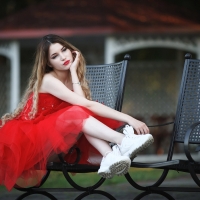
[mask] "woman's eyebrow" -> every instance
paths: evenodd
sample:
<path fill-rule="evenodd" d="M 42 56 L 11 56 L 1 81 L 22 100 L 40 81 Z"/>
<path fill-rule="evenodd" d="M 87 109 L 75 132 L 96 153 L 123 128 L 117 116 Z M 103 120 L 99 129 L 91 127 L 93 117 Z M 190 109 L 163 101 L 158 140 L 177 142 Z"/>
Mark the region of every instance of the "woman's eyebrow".
<path fill-rule="evenodd" d="M 51 57 L 57 54 L 58 53 L 54 53 L 49 57 Z"/>
<path fill-rule="evenodd" d="M 58 53 L 54 53 L 49 57 L 51 57 L 57 54 Z M 61 50 L 64 50 L 62 49 L 66 47 L 62 46 Z"/>
<path fill-rule="evenodd" d="M 63 46 L 62 46 L 61 50 L 67 47 Z"/>

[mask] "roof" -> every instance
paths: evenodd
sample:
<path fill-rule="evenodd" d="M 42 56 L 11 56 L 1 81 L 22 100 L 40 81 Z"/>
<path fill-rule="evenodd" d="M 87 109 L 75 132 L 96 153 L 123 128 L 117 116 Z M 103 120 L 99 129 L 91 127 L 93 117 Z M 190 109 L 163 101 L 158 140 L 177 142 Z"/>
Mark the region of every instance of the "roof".
<path fill-rule="evenodd" d="M 48 0 L 26 8 L 5 18 L 0 20 L 0 39 L 19 38 L 35 38 L 40 37 L 46 34 L 53 33 L 64 36 L 85 35 L 111 34 L 122 33 L 182 33 L 200 33 L 200 14 L 192 12 L 187 9 L 180 8 L 163 0 L 136 0 L 98 0 L 98 2 L 93 0 Z"/>

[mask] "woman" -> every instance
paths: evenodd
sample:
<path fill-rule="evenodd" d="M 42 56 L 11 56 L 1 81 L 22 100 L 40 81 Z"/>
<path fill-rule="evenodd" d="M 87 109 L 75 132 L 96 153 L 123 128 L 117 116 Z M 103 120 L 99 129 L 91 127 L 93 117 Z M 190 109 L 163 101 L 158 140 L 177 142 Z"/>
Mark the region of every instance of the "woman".
<path fill-rule="evenodd" d="M 17 108 L 13 113 L 4 115 L 1 120 L 0 137 L 0 184 L 4 184 L 9 191 L 19 179 L 25 181 L 25 185 L 29 185 L 31 179 L 35 179 L 39 182 L 41 178 L 37 171 L 38 169 L 45 170 L 47 161 L 55 155 L 59 153 L 67 153 L 71 147 L 75 144 L 81 149 L 82 155 L 80 163 L 89 164 L 98 164 L 92 155 L 101 155 L 101 162 L 98 174 L 105 178 L 112 178 L 115 174 L 120 175 L 126 174 L 130 166 L 131 160 L 137 153 L 153 142 L 153 138 L 149 133 L 149 129 L 144 123 L 137 120 L 126 114 L 117 111 L 91 100 L 89 90 L 85 76 L 85 62 L 83 57 L 78 49 L 60 37 L 55 35 L 48 35 L 43 37 L 38 47 L 35 62 L 28 86 L 25 92 L 21 102 Z M 113 130 L 124 123 L 130 124 L 124 128 L 124 135 Z M 112 149 L 107 142 L 111 142 L 117 144 Z M 133 127 L 138 134 L 134 134 Z"/>

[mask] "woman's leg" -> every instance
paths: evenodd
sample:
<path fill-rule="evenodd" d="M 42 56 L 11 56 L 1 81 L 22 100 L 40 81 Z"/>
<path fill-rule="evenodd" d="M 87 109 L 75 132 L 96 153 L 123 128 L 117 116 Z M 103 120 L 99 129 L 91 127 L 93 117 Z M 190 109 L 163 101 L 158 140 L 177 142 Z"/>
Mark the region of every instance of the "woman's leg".
<path fill-rule="evenodd" d="M 89 135 L 85 134 L 85 136 L 91 145 L 95 147 L 100 153 L 104 158 L 108 153 L 112 152 L 112 150 L 108 143 L 108 142 L 98 138 L 93 137 Z"/>
<path fill-rule="evenodd" d="M 121 144 L 122 140 L 124 137 L 124 135 L 116 131 L 115 131 L 104 124 L 96 119 L 92 117 L 88 117 L 90 118 L 86 119 L 82 130 L 86 136 L 87 135 L 94 137 L 92 138 L 97 138 L 108 142 L 112 142 L 117 144 Z"/>
<path fill-rule="evenodd" d="M 113 147 L 113 151 L 111 148 L 108 143 L 108 142 L 98 138 L 93 137 L 89 135 L 85 134 L 85 136 L 90 143 L 103 155 L 103 158 L 101 162 L 100 167 L 98 171 L 98 174 L 104 178 L 112 178 L 115 174 L 119 175 L 123 175 L 127 173 L 130 167 L 131 162 L 128 156 L 122 156 L 119 150 L 120 149 L 115 146 Z"/>
<path fill-rule="evenodd" d="M 124 133 L 126 136 L 120 133 L 113 130 L 96 119 L 92 117 L 89 117 L 85 122 L 82 130 L 85 134 L 95 138 L 90 141 L 94 141 L 91 144 L 96 148 L 98 149 L 100 153 L 105 154 L 108 148 L 107 147 L 105 152 L 104 150 L 106 143 L 101 147 L 101 145 L 98 144 L 100 143 L 104 144 L 102 140 L 115 143 L 118 144 L 121 154 L 129 157 L 133 159 L 137 153 L 141 151 L 153 143 L 153 139 L 152 135 L 148 134 L 142 135 L 135 135 L 133 130 L 132 127 L 126 127 Z"/>
<path fill-rule="evenodd" d="M 91 144 L 93 146 L 102 154 L 103 158 L 100 165 L 98 172 L 99 175 L 105 178 L 112 178 L 115 174 L 120 175 L 126 174 L 127 173 L 131 162 L 128 156 L 122 156 L 118 149 L 114 150 L 113 151 L 107 142 L 120 143 L 124 137 L 124 135 L 113 130 L 96 119 L 92 117 L 89 117 L 85 122 L 82 131 L 84 132 L 85 136 L 87 139 Z"/>

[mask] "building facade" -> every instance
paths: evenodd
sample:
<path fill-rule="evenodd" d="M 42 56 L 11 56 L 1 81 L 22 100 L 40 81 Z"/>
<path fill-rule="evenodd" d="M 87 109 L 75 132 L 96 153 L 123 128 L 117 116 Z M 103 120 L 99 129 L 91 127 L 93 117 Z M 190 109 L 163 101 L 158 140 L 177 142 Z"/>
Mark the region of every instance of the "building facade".
<path fill-rule="evenodd" d="M 124 55 L 128 53 L 132 56 L 128 69 L 124 101 L 122 111 L 127 113 L 150 124 L 164 123 L 168 121 L 172 121 L 176 110 L 176 105 L 184 61 L 184 56 L 186 52 L 191 53 L 194 58 L 200 58 L 200 25 L 197 19 L 192 16 L 188 18 L 189 13 L 166 3 L 165 1 L 160 1 L 159 5 L 152 0 L 136 2 L 137 1 L 100 1 L 101 3 L 97 5 L 92 1 L 67 1 L 62 0 L 58 1 L 45 1 L 39 4 L 27 8 L 17 13 L 0 20 L 0 107 L 0 115 L 6 112 L 12 112 L 19 102 L 27 83 L 33 66 L 36 47 L 39 42 L 41 37 L 49 33 L 57 34 L 65 38 L 74 45 L 79 48 L 85 57 L 87 64 L 95 64 L 110 63 L 122 60 Z M 160 147 L 162 142 L 158 135 L 155 147 L 154 152 L 162 154 L 164 150 Z M 172 128 L 161 130 L 167 138 Z M 157 130 L 153 130 L 156 134 Z"/>

